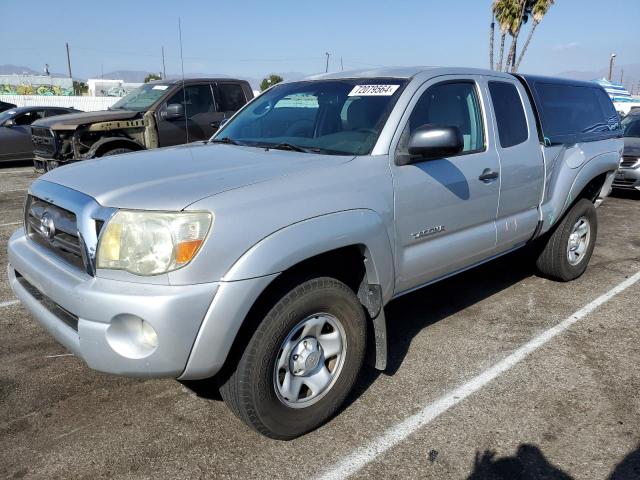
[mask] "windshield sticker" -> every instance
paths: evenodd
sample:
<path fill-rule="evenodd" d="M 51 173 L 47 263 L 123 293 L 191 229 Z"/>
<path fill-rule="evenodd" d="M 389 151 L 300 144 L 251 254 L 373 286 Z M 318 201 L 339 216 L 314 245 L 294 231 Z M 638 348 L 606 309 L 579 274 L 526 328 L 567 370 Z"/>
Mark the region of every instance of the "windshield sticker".
<path fill-rule="evenodd" d="M 347 96 L 392 96 L 399 87 L 401 85 L 356 85 Z"/>
<path fill-rule="evenodd" d="M 154 90 L 165 90 L 169 87 L 166 85 L 156 85 L 151 88 Z"/>

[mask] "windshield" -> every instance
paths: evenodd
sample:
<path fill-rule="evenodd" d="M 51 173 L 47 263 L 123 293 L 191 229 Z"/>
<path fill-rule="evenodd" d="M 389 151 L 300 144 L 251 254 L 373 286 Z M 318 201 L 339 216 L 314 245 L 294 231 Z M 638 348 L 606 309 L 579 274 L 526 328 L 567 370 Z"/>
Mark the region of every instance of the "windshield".
<path fill-rule="evenodd" d="M 12 117 L 16 112 L 15 110 L 6 110 L 8 111 L 0 112 L 0 125 L 4 124 L 4 122 Z"/>
<path fill-rule="evenodd" d="M 624 130 L 624 137 L 631 137 L 640 138 L 640 115 L 633 115 L 631 116 L 627 116 L 622 122 L 622 126 Z"/>
<path fill-rule="evenodd" d="M 112 110 L 117 109 L 136 111 L 141 112 L 145 111 L 163 95 L 170 86 L 165 84 L 144 84 L 129 93 L 108 109 Z"/>
<path fill-rule="evenodd" d="M 338 155 L 359 155 L 368 154 L 374 146 L 380 132 L 406 81 L 397 79 L 376 79 L 329 80 L 300 82 L 278 85 L 258 97 L 239 113 L 215 135 L 214 141 L 269 148 L 275 148 Z"/>

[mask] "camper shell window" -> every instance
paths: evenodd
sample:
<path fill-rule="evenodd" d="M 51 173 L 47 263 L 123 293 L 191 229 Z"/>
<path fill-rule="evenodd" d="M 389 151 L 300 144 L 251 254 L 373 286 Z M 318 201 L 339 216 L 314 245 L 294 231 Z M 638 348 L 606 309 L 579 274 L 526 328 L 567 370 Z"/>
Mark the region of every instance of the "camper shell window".
<path fill-rule="evenodd" d="M 545 144 L 561 144 L 593 141 L 621 137 L 622 133 L 619 117 L 610 98 L 601 86 L 591 82 L 584 82 L 524 75 L 517 76 L 527 89 L 534 103 L 539 119 L 540 126 Z"/>

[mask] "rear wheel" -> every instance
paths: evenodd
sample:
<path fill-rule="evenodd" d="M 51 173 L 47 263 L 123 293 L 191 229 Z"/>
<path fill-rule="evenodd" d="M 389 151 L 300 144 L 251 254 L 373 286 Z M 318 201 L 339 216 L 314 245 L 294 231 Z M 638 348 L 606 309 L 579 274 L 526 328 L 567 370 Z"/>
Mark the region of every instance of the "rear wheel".
<path fill-rule="evenodd" d="M 337 279 L 321 277 L 301 283 L 279 299 L 262 320 L 235 368 L 220 389 L 222 397 L 234 413 L 250 427 L 267 436 L 279 439 L 292 439 L 317 427 L 329 419 L 341 405 L 352 388 L 362 365 L 366 342 L 366 320 L 362 306 L 351 289 Z"/>
<path fill-rule="evenodd" d="M 542 275 L 555 280 L 564 281 L 570 281 L 582 275 L 586 269 L 594 248 L 597 234 L 597 215 L 593 203 L 586 199 L 581 199 L 572 207 L 555 229 L 546 239 L 544 246 L 537 260 L 537 268 Z"/>

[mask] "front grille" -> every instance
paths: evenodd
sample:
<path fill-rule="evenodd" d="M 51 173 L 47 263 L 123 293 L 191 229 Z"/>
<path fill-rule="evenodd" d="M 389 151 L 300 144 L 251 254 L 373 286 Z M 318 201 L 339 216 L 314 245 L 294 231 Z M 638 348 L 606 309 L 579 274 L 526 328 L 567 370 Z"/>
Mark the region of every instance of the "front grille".
<path fill-rule="evenodd" d="M 638 158 L 632 157 L 623 157 L 623 159 L 619 166 L 622 168 L 630 168 L 634 166 L 639 160 Z"/>
<path fill-rule="evenodd" d="M 636 183 L 636 179 L 627 179 L 615 178 L 613 184 L 613 186 L 617 186 L 632 187 Z"/>
<path fill-rule="evenodd" d="M 76 214 L 34 196 L 28 196 L 25 212 L 25 225 L 28 236 L 35 242 L 53 252 L 68 263 L 80 269 L 84 269 L 80 239 L 78 233 Z"/>
<path fill-rule="evenodd" d="M 29 282 L 17 271 L 15 271 L 16 279 L 25 290 L 48 310 L 67 325 L 77 332 L 78 330 L 78 322 L 79 318 L 56 303 L 45 295 Z"/>
<path fill-rule="evenodd" d="M 50 129 L 41 127 L 32 127 L 31 131 L 32 135 L 32 141 L 35 155 L 46 158 L 52 158 L 55 156 L 57 149 L 57 141 L 54 133 Z"/>

